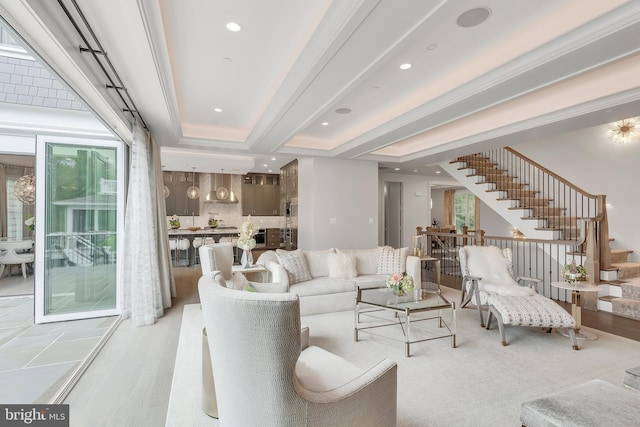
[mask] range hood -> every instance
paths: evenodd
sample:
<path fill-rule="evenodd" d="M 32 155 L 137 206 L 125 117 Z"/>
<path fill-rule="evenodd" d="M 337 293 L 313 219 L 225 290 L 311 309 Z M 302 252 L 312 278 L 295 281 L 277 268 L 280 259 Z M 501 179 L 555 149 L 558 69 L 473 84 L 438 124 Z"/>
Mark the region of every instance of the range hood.
<path fill-rule="evenodd" d="M 211 190 L 204 198 L 204 203 L 238 203 L 239 201 L 235 194 L 232 190 L 232 180 L 233 176 L 229 174 L 210 174 Z M 229 190 L 227 198 L 222 199 L 218 197 L 216 189 L 223 187 Z"/>

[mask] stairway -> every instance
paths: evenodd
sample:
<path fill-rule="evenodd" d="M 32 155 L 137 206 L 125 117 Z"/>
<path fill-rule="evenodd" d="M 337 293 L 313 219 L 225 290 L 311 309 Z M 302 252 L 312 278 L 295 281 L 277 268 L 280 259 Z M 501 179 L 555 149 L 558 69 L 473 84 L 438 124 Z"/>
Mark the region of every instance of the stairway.
<path fill-rule="evenodd" d="M 611 268 L 601 271 L 601 279 L 603 282 L 599 285 L 602 290 L 599 294 L 599 299 L 597 305 L 598 310 L 611 312 L 616 315 L 640 320 L 640 263 L 627 261 L 629 255 L 633 251 L 627 250 L 611 250 L 612 263 Z"/>
<path fill-rule="evenodd" d="M 458 165 L 457 171 L 467 171 L 466 177 L 473 179 L 476 185 L 485 185 L 485 193 L 496 193 L 493 198 L 499 202 L 507 202 L 509 205 L 508 209 L 518 214 L 519 220 L 530 221 L 533 225 L 533 229 L 537 231 L 551 231 L 554 239 L 573 240 L 580 240 L 580 229 L 577 223 L 577 216 L 566 216 L 566 208 L 553 206 L 554 199 L 541 194 L 541 191 L 529 189 L 529 184 L 525 182 L 518 182 L 517 176 L 511 175 L 509 171 L 500 167 L 488 157 L 481 154 L 474 154 L 459 157 L 449 163 Z M 530 237 L 533 233 L 524 233 Z M 521 226 L 517 227 L 522 230 Z"/>
<path fill-rule="evenodd" d="M 452 161 L 440 163 L 443 168 L 513 225 L 517 226 L 527 236 L 547 239 L 580 240 L 580 230 L 577 219 L 581 215 L 567 214 L 567 208 L 556 206 L 553 197 L 529 188 L 529 184 L 508 170 L 501 167 L 488 156 L 481 154 L 474 154 L 460 157 Z M 628 255 L 633 251 L 614 248 L 611 252 L 612 267 L 600 272 L 600 278 L 598 299 L 593 298 L 585 307 L 610 312 L 617 315 L 640 320 L 640 263 L 628 261 Z M 578 262 L 584 264 L 584 254 L 575 253 Z M 483 191 L 470 187 L 478 185 L 485 186 Z M 528 227 L 527 222 L 534 225 Z"/>

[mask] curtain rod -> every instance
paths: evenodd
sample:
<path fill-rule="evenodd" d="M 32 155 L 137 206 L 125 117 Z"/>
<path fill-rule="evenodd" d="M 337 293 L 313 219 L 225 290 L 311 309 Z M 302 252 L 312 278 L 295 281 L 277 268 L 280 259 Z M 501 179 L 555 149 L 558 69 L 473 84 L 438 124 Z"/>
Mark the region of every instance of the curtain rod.
<path fill-rule="evenodd" d="M 127 89 L 124 85 L 108 56 L 102 47 L 92 28 L 75 0 L 71 0 L 84 25 L 87 29 L 97 48 L 93 49 L 89 41 L 65 5 L 62 0 L 58 0 L 58 3 L 84 43 L 86 47 L 80 46 L 80 51 L 90 53 L 110 83 L 105 85 L 107 89 L 114 89 L 125 106 L 122 111 L 130 114 L 135 119 L 137 117 L 147 131 L 149 130 L 145 122 L 137 108 Z M 112 77 L 103 64 L 98 55 L 102 56 L 116 80 L 117 84 Z M 124 93 L 129 101 L 128 103 L 122 93 Z"/>

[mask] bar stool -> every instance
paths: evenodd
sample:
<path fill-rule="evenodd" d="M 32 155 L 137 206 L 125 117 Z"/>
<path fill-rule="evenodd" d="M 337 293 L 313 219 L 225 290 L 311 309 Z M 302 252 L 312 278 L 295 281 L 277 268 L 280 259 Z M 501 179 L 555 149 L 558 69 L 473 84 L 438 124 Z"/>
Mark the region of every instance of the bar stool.
<path fill-rule="evenodd" d="M 177 245 L 178 261 L 178 265 L 180 265 L 181 252 L 185 250 L 186 256 L 187 265 L 189 265 L 189 250 L 191 246 L 190 240 L 186 238 L 182 238 L 178 240 Z"/>
<path fill-rule="evenodd" d="M 178 239 L 172 238 L 170 239 L 169 240 L 169 245 L 171 257 L 174 266 L 176 265 L 176 261 L 178 257 L 176 252 Z"/>
<path fill-rule="evenodd" d="M 196 264 L 200 264 L 199 252 L 198 248 L 205 244 L 205 237 L 195 237 L 192 244 L 195 252 L 195 262 Z"/>

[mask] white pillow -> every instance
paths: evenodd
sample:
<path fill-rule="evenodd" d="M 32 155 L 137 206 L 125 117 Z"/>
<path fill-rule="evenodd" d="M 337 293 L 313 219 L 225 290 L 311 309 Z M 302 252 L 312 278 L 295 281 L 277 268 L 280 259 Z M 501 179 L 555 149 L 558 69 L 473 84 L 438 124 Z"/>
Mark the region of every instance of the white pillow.
<path fill-rule="evenodd" d="M 235 272 L 237 273 L 233 273 L 233 276 L 231 280 L 227 280 L 227 287 L 230 288 L 237 290 L 242 290 L 249 285 L 249 282 L 245 276 L 245 275 L 239 272 Z"/>
<path fill-rule="evenodd" d="M 357 277 L 356 262 L 353 256 L 343 253 L 332 253 L 328 255 L 328 260 L 329 278 L 338 279 L 352 279 Z"/>
<path fill-rule="evenodd" d="M 336 252 L 332 247 L 331 249 L 321 250 L 303 251 L 307 265 L 308 270 L 312 278 L 321 277 L 325 277 L 329 276 L 328 261 L 328 256 Z"/>
<path fill-rule="evenodd" d="M 389 246 L 387 246 L 378 248 L 378 259 L 377 274 L 392 274 L 398 272 L 406 272 L 406 260 L 408 251 L 407 247 L 395 249 Z"/>
<path fill-rule="evenodd" d="M 287 272 L 290 285 L 301 282 L 311 280 L 312 278 L 309 272 L 304 255 L 301 249 L 297 249 L 293 251 L 289 251 L 277 249 L 276 254 L 278 261 Z"/>

